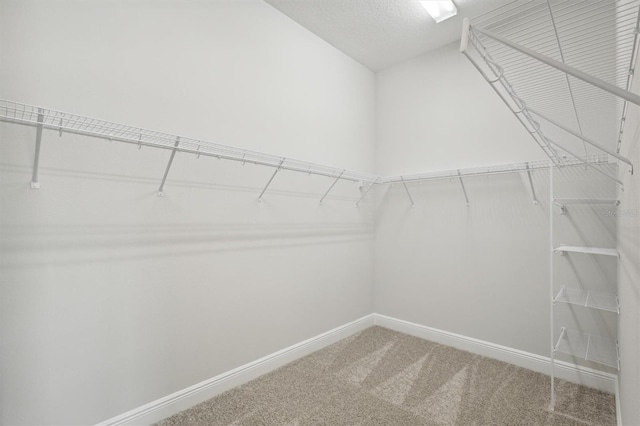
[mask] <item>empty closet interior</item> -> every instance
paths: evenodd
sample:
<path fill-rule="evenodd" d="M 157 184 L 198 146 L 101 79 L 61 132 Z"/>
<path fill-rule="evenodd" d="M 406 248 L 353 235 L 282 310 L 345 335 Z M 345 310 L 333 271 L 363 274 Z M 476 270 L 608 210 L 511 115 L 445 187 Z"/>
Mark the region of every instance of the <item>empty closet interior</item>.
<path fill-rule="evenodd" d="M 524 0 L 383 1 L 379 0 L 294 2 L 289 0 L 150 1 L 103 0 L 97 1 L 0 0 L 0 302 L 1 424 L 12 425 L 53 424 L 152 424 L 318 350 L 309 362 L 322 364 L 334 350 L 359 347 L 354 334 L 377 336 L 382 346 L 366 356 L 384 358 L 392 342 L 423 347 L 393 330 L 487 358 L 486 369 L 495 359 L 546 375 L 544 409 L 555 413 L 558 389 L 576 384 L 614 395 L 617 424 L 640 425 L 640 211 L 639 186 L 640 84 L 634 76 L 639 46 L 640 1 Z M 415 402 L 410 411 L 414 420 L 436 415 Z M 432 6 L 442 2 L 450 19 L 431 18 Z M 428 357 L 415 356 L 406 368 L 426 368 Z M 438 417 L 441 424 L 466 424 L 471 418 Z"/>

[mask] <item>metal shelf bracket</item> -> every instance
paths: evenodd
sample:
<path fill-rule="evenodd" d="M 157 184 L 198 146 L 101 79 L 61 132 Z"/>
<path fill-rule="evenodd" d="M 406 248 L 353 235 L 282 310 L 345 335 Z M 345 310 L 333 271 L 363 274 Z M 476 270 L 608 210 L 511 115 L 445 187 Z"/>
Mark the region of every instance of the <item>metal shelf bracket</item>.
<path fill-rule="evenodd" d="M 286 159 L 282 158 L 278 166 L 274 171 L 274 172 L 261 192 L 258 198 L 258 202 L 262 202 L 263 196 L 267 189 L 269 187 L 276 175 L 281 169 L 281 167 L 285 160 Z"/>
<path fill-rule="evenodd" d="M 164 187 L 168 174 L 173 162 L 178 147 L 180 142 L 180 137 L 176 137 L 176 142 L 175 140 L 174 148 L 171 153 L 170 158 L 163 176 L 161 184 L 159 188 L 158 194 L 159 198 L 164 196 Z"/>
<path fill-rule="evenodd" d="M 340 179 L 344 173 L 345 172 L 344 168 L 340 173 L 335 179 L 331 185 L 327 190 L 322 197 L 319 202 L 320 205 L 322 205 L 323 201 L 335 185 Z"/>
<path fill-rule="evenodd" d="M 356 207 L 359 207 L 360 202 L 363 200 L 368 193 L 374 186 L 377 183 L 373 182 L 363 191 L 361 196 L 356 203 Z"/>
<path fill-rule="evenodd" d="M 413 199 L 408 188 L 404 179 L 404 177 L 401 177 L 401 181 L 403 185 L 411 203 L 411 208 L 415 207 L 415 204 Z"/>
<path fill-rule="evenodd" d="M 466 201 L 466 205 L 469 206 L 469 199 L 467 195 L 466 189 L 464 183 L 459 169 L 457 170 L 458 176 L 458 177 L 464 196 Z"/>
<path fill-rule="evenodd" d="M 537 205 L 538 204 L 538 200 L 537 200 L 535 191 L 534 186 L 532 180 L 531 170 L 528 162 L 526 165 L 526 171 L 531 191 L 533 205 Z"/>

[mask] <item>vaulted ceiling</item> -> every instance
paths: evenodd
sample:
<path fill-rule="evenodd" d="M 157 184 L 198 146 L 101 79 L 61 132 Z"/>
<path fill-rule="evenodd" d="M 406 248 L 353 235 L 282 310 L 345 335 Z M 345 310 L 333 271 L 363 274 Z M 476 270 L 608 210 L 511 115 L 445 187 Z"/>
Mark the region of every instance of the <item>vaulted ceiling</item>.
<path fill-rule="evenodd" d="M 458 10 L 457 16 L 437 24 L 429 15 L 418 0 L 264 0 L 304 27 L 373 71 L 377 71 L 453 42 L 460 39 L 463 17 L 471 18 L 515 0 L 454 0 Z"/>

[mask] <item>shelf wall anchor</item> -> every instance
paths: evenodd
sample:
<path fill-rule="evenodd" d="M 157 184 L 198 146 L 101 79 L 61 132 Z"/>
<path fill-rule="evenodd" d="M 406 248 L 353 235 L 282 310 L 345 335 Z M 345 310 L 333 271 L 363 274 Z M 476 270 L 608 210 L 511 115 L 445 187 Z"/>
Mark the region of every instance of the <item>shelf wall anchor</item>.
<path fill-rule="evenodd" d="M 346 170 L 342 170 L 322 197 L 319 202 L 320 205 L 322 205 L 323 201 L 335 185 L 340 179 L 344 173 L 345 171 Z"/>
<path fill-rule="evenodd" d="M 286 159 L 282 158 L 278 166 L 270 178 L 260 194 L 258 198 L 258 202 L 262 202 L 263 196 L 267 189 L 269 187 L 276 175 L 281 169 L 281 167 L 285 160 Z"/>
<path fill-rule="evenodd" d="M 170 169 L 171 167 L 180 142 L 180 137 L 177 137 L 168 163 L 159 189 L 158 194 L 159 198 L 164 196 L 164 191 L 163 193 L 165 183 Z"/>
<path fill-rule="evenodd" d="M 559 202 L 554 200 L 553 203 L 555 205 L 559 208 L 559 213 L 562 215 L 566 215 L 567 211 L 565 205 Z"/>
<path fill-rule="evenodd" d="M 34 159 L 32 175 L 31 184 L 30 184 L 32 189 L 39 189 L 40 186 L 38 178 L 40 152 L 42 135 L 44 116 L 44 112 L 42 108 L 38 108 L 37 124 L 36 131 L 36 141 Z"/>

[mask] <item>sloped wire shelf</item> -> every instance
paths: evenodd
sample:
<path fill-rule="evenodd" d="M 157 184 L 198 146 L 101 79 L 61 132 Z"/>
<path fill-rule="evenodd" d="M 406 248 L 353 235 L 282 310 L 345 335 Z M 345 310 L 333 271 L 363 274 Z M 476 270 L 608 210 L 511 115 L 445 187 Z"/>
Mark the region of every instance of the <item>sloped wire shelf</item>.
<path fill-rule="evenodd" d="M 602 364 L 619 370 L 619 357 L 617 341 L 607 337 L 599 336 L 583 332 L 562 327 L 559 338 L 555 346 L 554 351 L 566 354 L 586 360 Z"/>
<path fill-rule="evenodd" d="M 529 0 L 512 2 L 471 20 L 463 29 L 461 50 L 490 84 L 549 157 L 559 164 L 557 152 L 564 152 L 576 158 L 596 152 L 604 152 L 633 168 L 633 164 L 619 153 L 628 107 L 628 99 L 638 103 L 639 97 L 629 93 L 638 56 L 640 8 L 640 0 L 594 1 L 566 0 Z M 570 67 L 579 74 L 567 72 Z M 620 184 L 615 176 L 608 176 Z M 586 76 L 586 80 L 577 77 Z"/>
<path fill-rule="evenodd" d="M 562 286 L 554 299 L 554 302 L 558 302 L 581 306 L 615 313 L 619 314 L 619 302 L 618 297 L 614 294 L 573 288 L 569 288 Z"/>

